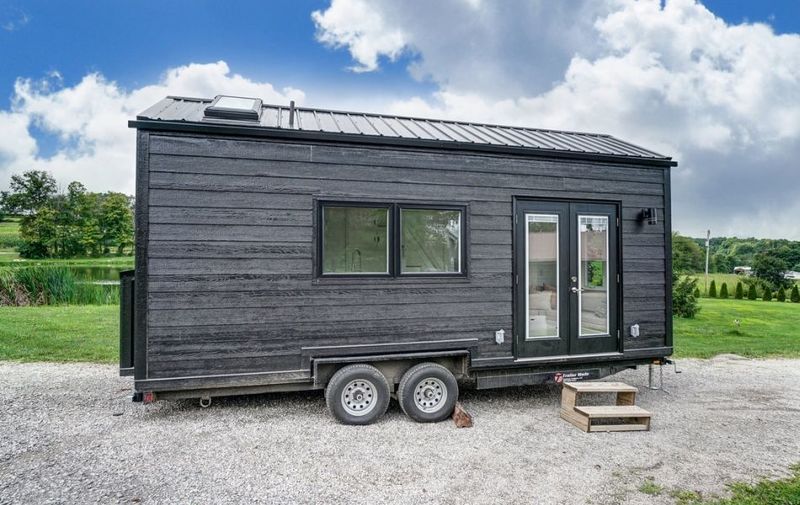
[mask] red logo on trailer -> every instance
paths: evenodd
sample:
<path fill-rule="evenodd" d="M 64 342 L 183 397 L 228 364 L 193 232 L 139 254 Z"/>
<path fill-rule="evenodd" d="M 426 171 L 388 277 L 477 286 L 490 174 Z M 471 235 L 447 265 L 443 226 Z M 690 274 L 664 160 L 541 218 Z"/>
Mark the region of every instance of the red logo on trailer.
<path fill-rule="evenodd" d="M 554 375 L 554 379 L 555 383 L 560 384 L 563 382 L 563 373 L 559 372 Z"/>

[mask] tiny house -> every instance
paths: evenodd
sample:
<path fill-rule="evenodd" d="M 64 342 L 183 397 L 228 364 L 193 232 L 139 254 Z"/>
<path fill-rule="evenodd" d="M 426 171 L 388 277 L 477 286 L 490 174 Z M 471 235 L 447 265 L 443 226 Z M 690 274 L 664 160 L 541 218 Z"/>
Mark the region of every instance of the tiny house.
<path fill-rule="evenodd" d="M 461 384 L 480 389 L 597 378 L 639 365 L 662 361 L 672 353 L 670 238 L 670 158 L 608 135 L 359 113 L 264 104 L 257 98 L 218 96 L 212 99 L 167 97 L 129 123 L 137 130 L 136 237 L 135 274 L 123 278 L 121 313 L 121 373 L 133 376 L 136 401 L 197 397 L 206 406 L 214 396 L 323 388 L 332 416 L 345 423 L 366 424 L 382 416 L 393 396 L 412 420 L 441 421 L 451 413 Z"/>

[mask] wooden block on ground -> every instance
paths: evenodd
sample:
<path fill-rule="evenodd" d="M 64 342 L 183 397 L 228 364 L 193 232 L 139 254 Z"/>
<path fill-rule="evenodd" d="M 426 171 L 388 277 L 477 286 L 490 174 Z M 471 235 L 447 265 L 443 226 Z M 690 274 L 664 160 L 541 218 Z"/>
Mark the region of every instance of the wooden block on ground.
<path fill-rule="evenodd" d="M 454 409 L 452 417 L 455 423 L 457 428 L 468 428 L 473 426 L 473 420 L 471 415 L 465 410 L 460 402 L 457 402 Z"/>

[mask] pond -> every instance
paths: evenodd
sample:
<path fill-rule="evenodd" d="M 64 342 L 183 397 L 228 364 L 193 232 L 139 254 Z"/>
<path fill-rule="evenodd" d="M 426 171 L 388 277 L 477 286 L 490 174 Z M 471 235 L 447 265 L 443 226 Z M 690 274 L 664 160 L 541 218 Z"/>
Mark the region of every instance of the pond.
<path fill-rule="evenodd" d="M 89 282 L 97 284 L 118 284 L 120 272 L 133 269 L 129 266 L 67 266 L 74 273 L 77 280 L 84 282 Z"/>

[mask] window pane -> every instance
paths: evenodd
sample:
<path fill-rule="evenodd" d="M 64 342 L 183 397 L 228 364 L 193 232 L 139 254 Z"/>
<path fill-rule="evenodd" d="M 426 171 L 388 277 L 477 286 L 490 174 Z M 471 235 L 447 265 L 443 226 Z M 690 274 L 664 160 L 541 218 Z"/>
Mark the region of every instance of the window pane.
<path fill-rule="evenodd" d="M 528 338 L 545 337 L 559 337 L 559 317 L 558 280 L 559 273 L 558 228 L 558 215 L 526 215 L 528 231 L 527 255 L 528 315 Z"/>
<path fill-rule="evenodd" d="M 388 273 L 388 208 L 340 207 L 324 206 L 323 211 L 323 273 L 374 273 L 383 274 Z"/>
<path fill-rule="evenodd" d="M 607 334 L 608 330 L 608 216 L 579 216 L 579 283 L 580 287 L 579 298 L 580 335 Z"/>
<path fill-rule="evenodd" d="M 461 210 L 401 209 L 401 227 L 402 231 L 401 250 L 401 273 L 457 273 L 461 271 Z"/>

